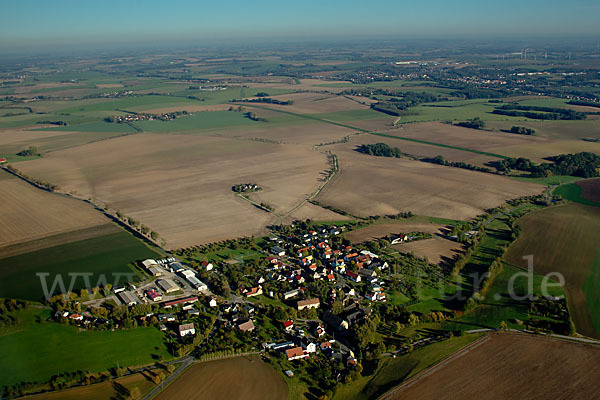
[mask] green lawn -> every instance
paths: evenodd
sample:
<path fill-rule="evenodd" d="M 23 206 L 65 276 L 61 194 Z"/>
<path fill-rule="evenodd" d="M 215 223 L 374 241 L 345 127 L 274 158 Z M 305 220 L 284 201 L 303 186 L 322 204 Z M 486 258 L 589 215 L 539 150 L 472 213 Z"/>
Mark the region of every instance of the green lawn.
<path fill-rule="evenodd" d="M 336 391 L 334 398 L 336 400 L 373 399 L 377 398 L 393 388 L 427 368 L 443 359 L 479 338 L 482 335 L 467 335 L 453 338 L 418 349 L 410 353 L 395 358 L 387 357 L 381 362 L 373 374 L 361 377 L 353 382 L 349 385 L 345 385 Z"/>
<path fill-rule="evenodd" d="M 39 300 L 44 296 L 40 277 L 35 273 L 50 273 L 45 279 L 49 290 L 57 275 L 61 275 L 67 289 L 71 279 L 68 273 L 91 273 L 90 282 L 92 287 L 97 286 L 98 280 L 104 275 L 108 282 L 114 284 L 116 273 L 129 273 L 133 272 L 129 264 L 141 259 L 158 257 L 157 253 L 127 232 L 123 231 L 115 233 L 77 241 L 2 259 L 0 259 L 0 297 L 34 300 Z M 75 280 L 74 290 L 85 287 L 83 278 L 79 277 Z M 125 283 L 123 276 L 120 282 Z"/>
<path fill-rule="evenodd" d="M 20 323 L 8 333 L 0 331 L 0 371 L 0 386 L 13 384 L 24 381 L 35 382 L 47 381 L 55 374 L 79 370 L 98 372 L 117 366 L 124 367 L 154 363 L 158 358 L 167 359 L 171 358 L 163 342 L 163 334 L 153 327 L 111 331 L 81 331 L 78 327 L 67 326 L 52 322 L 42 322 L 49 316 L 49 310 L 33 309 L 18 313 Z"/>

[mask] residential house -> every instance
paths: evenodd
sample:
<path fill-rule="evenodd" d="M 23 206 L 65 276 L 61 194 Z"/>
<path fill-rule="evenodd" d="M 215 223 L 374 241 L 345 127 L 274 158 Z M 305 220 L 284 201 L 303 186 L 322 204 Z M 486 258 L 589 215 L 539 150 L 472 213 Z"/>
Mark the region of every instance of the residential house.
<path fill-rule="evenodd" d="M 293 328 L 294 325 L 293 320 L 289 319 L 289 320 L 283 322 L 283 326 L 286 331 L 290 332 Z"/>
<path fill-rule="evenodd" d="M 250 332 L 254 330 L 255 328 L 255 326 L 252 320 L 251 319 L 247 321 L 243 323 L 242 323 L 237 326 L 240 331 L 246 332 Z"/>
<path fill-rule="evenodd" d="M 259 285 L 259 286 L 251 288 L 252 289 L 246 290 L 245 289 L 244 295 L 248 298 L 257 296 L 263 294 L 262 286 Z"/>
<path fill-rule="evenodd" d="M 183 337 L 187 335 L 195 335 L 195 328 L 193 323 L 189 323 L 187 324 L 183 324 L 178 327 L 180 337 Z"/>
<path fill-rule="evenodd" d="M 303 347 L 297 347 L 290 349 L 286 350 L 286 354 L 288 361 L 290 361 L 305 358 L 309 356 L 309 355 L 304 352 L 302 348 Z"/>
<path fill-rule="evenodd" d="M 318 298 L 315 298 L 311 299 L 301 300 L 297 302 L 297 307 L 298 311 L 308 308 L 308 309 L 313 308 L 319 308 L 320 304 L 320 300 Z"/>
<path fill-rule="evenodd" d="M 284 300 L 287 300 L 298 295 L 300 293 L 299 289 L 295 289 L 288 291 L 283 294 Z"/>
<path fill-rule="evenodd" d="M 353 272 L 348 270 L 345 275 L 350 279 L 355 282 L 361 282 L 361 276 Z"/>

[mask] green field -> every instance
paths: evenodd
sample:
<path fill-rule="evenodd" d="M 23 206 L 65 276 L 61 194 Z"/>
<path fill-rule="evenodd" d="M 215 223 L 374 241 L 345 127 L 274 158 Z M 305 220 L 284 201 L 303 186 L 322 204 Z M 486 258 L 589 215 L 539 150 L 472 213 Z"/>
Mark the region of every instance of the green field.
<path fill-rule="evenodd" d="M 565 288 L 572 317 L 578 332 L 591 337 L 600 337 L 600 333 L 597 329 L 600 323 L 600 313 L 592 312 L 592 308 L 597 309 L 600 298 L 600 291 L 596 290 L 598 268 L 598 245 L 600 241 L 600 208 L 570 203 L 531 213 L 521 218 L 518 223 L 522 228 L 522 232 L 518 240 L 512 244 L 506 255 L 506 260 L 514 265 L 527 266 L 523 256 L 533 255 L 534 271 L 539 274 L 545 274 L 558 272 L 562 274 L 566 282 Z"/>
<path fill-rule="evenodd" d="M 443 359 L 479 338 L 482 335 L 466 335 L 464 336 L 452 338 L 441 342 L 435 343 L 396 358 L 387 357 L 382 360 L 372 374 L 367 376 L 363 376 L 353 382 L 349 385 L 344 385 L 335 392 L 334 400 L 375 399 L 388 391 L 427 368 Z"/>
<path fill-rule="evenodd" d="M 580 186 L 575 183 L 569 183 L 571 184 L 562 185 L 553 190 L 553 195 L 559 195 L 568 200 L 574 202 L 591 206 L 600 206 L 600 204 L 582 197 L 583 190 Z"/>
<path fill-rule="evenodd" d="M 40 278 L 36 273 L 51 273 L 46 279 L 49 290 L 57 275 L 61 275 L 67 289 L 71 279 L 68 273 L 91 273 L 90 282 L 94 288 L 103 273 L 109 283 L 114 284 L 115 273 L 129 273 L 134 272 L 130 264 L 137 260 L 155 257 L 159 255 L 126 231 L 72 242 L 7 258 L 0 259 L 0 297 L 33 300 L 38 301 L 44 296 Z M 83 277 L 75 279 L 74 290 L 85 287 Z M 123 284 L 125 278 L 120 278 Z"/>
<path fill-rule="evenodd" d="M 60 373 L 79 370 L 98 372 L 117 366 L 123 367 L 150 364 L 160 358 L 165 359 L 171 358 L 163 342 L 163 334 L 153 327 L 111 331 L 81 331 L 79 328 L 46 321 L 51 311 L 44 309 L 29 309 L 18 313 L 19 325 L 0 330 L 0 370 L 0 386 L 9 385 L 24 381 L 33 382 L 43 382 Z"/>

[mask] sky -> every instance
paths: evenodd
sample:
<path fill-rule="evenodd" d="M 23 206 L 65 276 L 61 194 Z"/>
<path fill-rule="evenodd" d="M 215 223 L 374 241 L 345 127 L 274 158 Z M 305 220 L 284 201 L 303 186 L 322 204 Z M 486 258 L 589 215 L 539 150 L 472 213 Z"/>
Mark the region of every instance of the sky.
<path fill-rule="evenodd" d="M 190 39 L 194 40 L 284 38 L 297 39 L 390 36 L 416 37 L 545 36 L 600 36 L 600 0 L 411 0 L 322 0 L 280 1 L 262 0 L 219 0 L 215 1 L 153 0 L 18 0 L 4 3 L 1 9 L 0 28 L 0 49 L 24 46 L 147 41 Z"/>

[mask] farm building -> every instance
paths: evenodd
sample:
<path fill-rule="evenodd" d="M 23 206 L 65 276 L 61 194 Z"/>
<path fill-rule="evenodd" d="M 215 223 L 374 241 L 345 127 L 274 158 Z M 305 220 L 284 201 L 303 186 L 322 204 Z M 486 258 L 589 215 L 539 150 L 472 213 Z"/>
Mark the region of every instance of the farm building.
<path fill-rule="evenodd" d="M 203 291 L 208 290 L 208 289 L 207 285 L 195 277 L 195 276 L 192 275 L 186 278 L 189 283 L 197 290 L 199 291 Z"/>
<path fill-rule="evenodd" d="M 161 301 L 162 299 L 162 295 L 158 292 L 154 290 L 150 289 L 145 291 L 146 296 L 155 302 Z"/>
<path fill-rule="evenodd" d="M 162 271 L 159 267 L 153 266 L 152 266 L 148 268 L 148 272 L 152 275 L 156 277 L 162 276 L 163 275 Z"/>
<path fill-rule="evenodd" d="M 198 301 L 198 297 L 194 296 L 188 296 L 190 297 L 186 297 L 173 300 L 165 302 L 161 304 L 164 308 L 170 308 L 177 305 L 184 304 L 193 303 L 197 301 Z"/>
<path fill-rule="evenodd" d="M 156 284 L 166 293 L 171 293 L 180 290 L 180 289 L 172 280 L 168 279 L 157 279 Z"/>
<path fill-rule="evenodd" d="M 270 249 L 271 253 L 272 253 L 278 256 L 284 256 L 285 254 L 285 250 L 282 248 L 278 246 L 274 246 Z"/>
<path fill-rule="evenodd" d="M 186 269 L 178 262 L 174 262 L 169 265 L 169 269 L 174 273 L 179 274 Z"/>
<path fill-rule="evenodd" d="M 195 333 L 195 328 L 193 323 L 191 323 L 187 324 L 179 325 L 179 329 L 178 327 L 180 337 L 183 337 L 187 335 L 194 335 Z"/>
<path fill-rule="evenodd" d="M 131 306 L 138 304 L 140 300 L 134 292 L 130 291 L 124 291 L 120 293 L 119 292 L 119 297 L 122 302 L 126 305 Z"/>
<path fill-rule="evenodd" d="M 314 299 L 301 300 L 297 302 L 297 307 L 298 311 L 308 308 L 308 309 L 313 308 L 319 308 L 320 304 L 320 300 L 318 298 L 314 298 Z"/>
<path fill-rule="evenodd" d="M 142 260 L 142 264 L 145 268 L 149 269 L 151 267 L 158 267 L 159 264 L 153 259 L 147 259 L 143 261 Z"/>
<path fill-rule="evenodd" d="M 284 298 L 284 300 L 288 300 L 288 299 L 296 296 L 300 293 L 299 289 L 293 289 L 293 290 L 286 292 L 283 294 Z"/>

